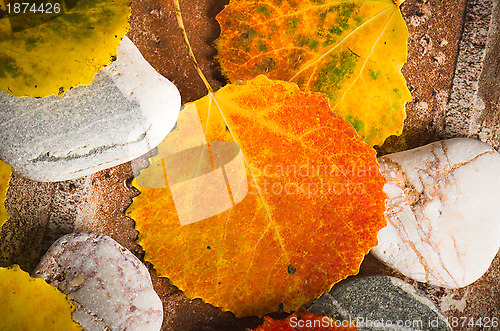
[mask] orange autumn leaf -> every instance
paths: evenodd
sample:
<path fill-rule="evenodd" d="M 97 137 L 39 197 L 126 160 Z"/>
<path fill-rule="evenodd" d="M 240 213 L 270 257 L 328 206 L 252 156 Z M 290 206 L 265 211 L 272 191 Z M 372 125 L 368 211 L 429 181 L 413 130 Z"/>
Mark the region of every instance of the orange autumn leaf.
<path fill-rule="evenodd" d="M 5 208 L 4 204 L 9 184 L 9 182 L 12 170 L 9 165 L 0 160 L 0 229 L 8 218 L 8 214 Z"/>
<path fill-rule="evenodd" d="M 285 311 L 292 311 L 318 297 L 340 280 L 357 273 L 363 257 L 377 242 L 377 233 L 384 225 L 385 195 L 382 190 L 385 181 L 379 170 L 375 151 L 364 142 L 347 122 L 330 111 L 327 98 L 321 93 L 301 92 L 295 84 L 275 81 L 260 76 L 242 85 L 231 84 L 193 103 L 187 104 L 180 113 L 176 127 L 158 147 L 158 154 L 150 159 L 150 166 L 141 172 L 133 183 L 141 192 L 127 212 L 136 221 L 140 242 L 146 252 L 145 259 L 153 264 L 160 275 L 167 277 L 190 298 L 200 297 L 207 302 L 233 312 L 238 316 L 261 315 L 278 310 L 281 305 Z"/>
<path fill-rule="evenodd" d="M 317 315 L 306 311 L 302 306 L 297 312 L 283 320 L 275 320 L 267 316 L 264 319 L 264 323 L 254 330 L 257 331 L 331 331 L 339 330 L 348 331 L 357 331 L 355 320 L 337 321 L 327 316 Z"/>
<path fill-rule="evenodd" d="M 221 37 L 216 41 L 219 62 L 224 73 L 232 82 L 249 79 L 264 73 L 270 78 L 295 82 L 303 89 L 326 93 L 330 99 L 333 111 L 351 123 L 369 145 L 381 145 L 388 136 L 401 134 L 405 113 L 404 104 L 412 99 L 401 71 L 402 66 L 406 62 L 408 30 L 399 10 L 400 1 L 388 0 L 352 0 L 348 1 L 320 0 L 287 1 L 283 0 L 265 0 L 256 2 L 252 0 L 231 0 L 229 4 L 217 17 L 221 27 Z"/>

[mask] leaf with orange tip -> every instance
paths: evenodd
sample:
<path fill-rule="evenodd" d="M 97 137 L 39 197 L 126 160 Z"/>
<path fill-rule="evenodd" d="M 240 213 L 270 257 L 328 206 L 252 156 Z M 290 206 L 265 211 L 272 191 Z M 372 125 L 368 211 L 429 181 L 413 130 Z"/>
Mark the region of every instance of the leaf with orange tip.
<path fill-rule="evenodd" d="M 0 160 L 0 229 L 2 226 L 9 217 L 4 205 L 4 204 L 12 170 L 9 165 Z"/>
<path fill-rule="evenodd" d="M 381 145 L 388 136 L 401 133 L 405 116 L 404 104 L 412 99 L 401 71 L 402 66 L 406 62 L 408 30 L 399 10 L 400 1 L 386 0 L 351 0 L 347 1 L 327 0 L 265 0 L 256 2 L 252 0 L 231 0 L 229 5 L 216 17 L 221 26 L 221 37 L 216 41 L 221 69 L 232 82 L 249 79 L 264 73 L 270 78 L 296 82 L 303 89 L 326 93 L 330 99 L 333 111 L 351 123 L 369 145 Z"/>
<path fill-rule="evenodd" d="M 264 323 L 253 331 L 336 331 L 356 331 L 357 328 L 354 320 L 337 321 L 327 316 L 318 315 L 308 312 L 302 307 L 297 312 L 283 320 L 275 320 L 267 316 L 264 319 Z"/>
<path fill-rule="evenodd" d="M 128 214 L 136 221 L 140 242 L 146 252 L 145 259 L 153 264 L 160 275 L 167 277 L 190 298 L 200 297 L 207 302 L 233 312 L 238 316 L 263 315 L 283 307 L 285 311 L 292 311 L 318 297 L 342 279 L 358 272 L 363 257 L 377 242 L 377 233 L 384 225 L 385 195 L 382 190 L 385 181 L 379 170 L 375 151 L 364 142 L 347 122 L 330 111 L 328 100 L 322 93 L 301 92 L 295 84 L 269 80 L 263 75 L 240 85 L 229 85 L 185 107 L 180 113 L 176 127 L 158 147 L 158 154 L 150 159 L 150 165 L 133 182 L 141 192 L 128 210 Z"/>

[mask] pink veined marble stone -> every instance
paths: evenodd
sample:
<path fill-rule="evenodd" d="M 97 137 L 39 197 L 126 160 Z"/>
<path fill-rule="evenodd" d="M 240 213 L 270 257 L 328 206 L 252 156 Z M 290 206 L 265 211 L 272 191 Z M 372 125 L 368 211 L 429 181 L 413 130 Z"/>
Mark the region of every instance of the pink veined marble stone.
<path fill-rule="evenodd" d="M 97 233 L 68 234 L 61 238 L 52 245 L 35 270 L 35 274 L 41 277 L 67 295 L 76 308 L 72 318 L 86 330 L 136 330 L 140 331 L 153 330 L 160 330 L 163 318 L 163 310 L 161 301 L 153 288 L 148 269 L 131 252 L 124 248 L 111 238 L 105 235 Z"/>
<path fill-rule="evenodd" d="M 459 288 L 470 284 L 480 278 L 487 270 L 500 247 L 500 155 L 489 145 L 473 139 L 463 138 L 457 138 L 433 143 L 416 149 L 388 155 L 379 158 L 382 173 L 387 181 L 384 190 L 388 194 L 386 216 L 388 225 L 378 233 L 379 244 L 371 251 L 377 258 L 407 276 L 415 280 L 449 288 Z"/>

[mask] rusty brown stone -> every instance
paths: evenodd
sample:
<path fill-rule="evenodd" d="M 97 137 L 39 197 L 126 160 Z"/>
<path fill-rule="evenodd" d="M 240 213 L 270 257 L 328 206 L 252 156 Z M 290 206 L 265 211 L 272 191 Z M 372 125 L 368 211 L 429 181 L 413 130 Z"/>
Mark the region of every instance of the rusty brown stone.
<path fill-rule="evenodd" d="M 132 2 L 130 23 L 132 28 L 128 33 L 129 38 L 135 43 L 145 58 L 156 70 L 174 83 L 180 91 L 183 103 L 194 101 L 206 95 L 207 90 L 197 73 L 190 59 L 177 22 L 172 1 L 150 0 Z M 216 51 L 212 44 L 221 32 L 215 17 L 230 0 L 203 0 L 199 1 L 181 0 L 180 5 L 187 34 L 200 67 L 215 91 L 225 84 L 225 80 L 219 70 L 218 65 L 215 60 Z"/>

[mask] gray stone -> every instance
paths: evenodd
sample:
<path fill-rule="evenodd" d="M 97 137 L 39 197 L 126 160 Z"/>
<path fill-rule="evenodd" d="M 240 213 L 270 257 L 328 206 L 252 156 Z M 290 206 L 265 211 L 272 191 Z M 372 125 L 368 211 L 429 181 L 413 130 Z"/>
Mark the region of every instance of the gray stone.
<path fill-rule="evenodd" d="M 451 330 L 446 318 L 432 301 L 413 286 L 397 278 L 385 276 L 367 276 L 348 281 L 335 285 L 331 291 L 326 293 L 310 306 L 308 310 L 313 313 L 320 315 L 332 315 L 338 321 L 356 320 L 358 330 L 439 330 Z"/>
<path fill-rule="evenodd" d="M 500 105 L 500 0 L 472 0 L 467 2 L 464 21 L 464 28 L 459 47 L 459 52 L 449 101 L 446 112 L 444 137 L 450 137 L 464 136 L 478 138 L 496 148 L 500 148 L 500 116 L 498 112 Z"/>
<path fill-rule="evenodd" d="M 86 330 L 126 330 L 151 331 L 160 330 L 163 319 L 163 307 L 160 299 L 154 290 L 148 270 L 138 258 L 111 238 L 102 234 L 91 232 L 92 233 L 71 234 L 64 236 L 54 243 L 40 262 L 35 271 L 36 277 L 40 277 L 67 295 L 76 308 L 71 317 Z"/>
<path fill-rule="evenodd" d="M 91 85 L 76 87 L 66 92 L 63 97 L 51 96 L 43 98 L 15 97 L 0 91 L 0 158 L 11 165 L 18 174 L 34 180 L 51 182 L 78 178 L 131 160 L 149 151 L 162 141 L 175 124 L 180 108 L 180 95 L 176 87 L 152 68 L 129 39 L 125 37 L 118 49 L 117 60 L 99 71 Z"/>

